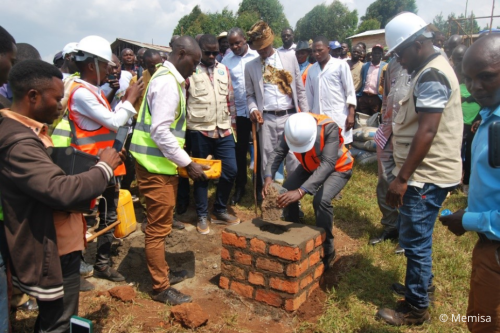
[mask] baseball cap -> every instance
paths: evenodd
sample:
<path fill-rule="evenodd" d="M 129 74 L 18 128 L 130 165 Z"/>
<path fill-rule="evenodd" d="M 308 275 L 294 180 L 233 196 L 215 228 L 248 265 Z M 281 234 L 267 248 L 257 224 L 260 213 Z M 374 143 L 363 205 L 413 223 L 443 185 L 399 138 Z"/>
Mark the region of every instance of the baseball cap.
<path fill-rule="evenodd" d="M 57 63 L 55 62 L 58 61 L 58 60 L 63 59 L 62 51 L 61 51 L 57 53 L 56 53 L 53 59 L 53 63 Z"/>
<path fill-rule="evenodd" d="M 222 32 L 217 36 L 217 40 L 221 39 L 222 38 L 227 37 L 227 32 Z"/>
<path fill-rule="evenodd" d="M 332 50 L 335 49 L 341 48 L 341 44 L 337 41 L 330 41 L 329 46 Z"/>
<path fill-rule="evenodd" d="M 383 52 L 384 49 L 382 45 L 381 44 L 377 44 L 372 47 L 372 51 L 376 48 L 378 48 L 382 50 Z"/>

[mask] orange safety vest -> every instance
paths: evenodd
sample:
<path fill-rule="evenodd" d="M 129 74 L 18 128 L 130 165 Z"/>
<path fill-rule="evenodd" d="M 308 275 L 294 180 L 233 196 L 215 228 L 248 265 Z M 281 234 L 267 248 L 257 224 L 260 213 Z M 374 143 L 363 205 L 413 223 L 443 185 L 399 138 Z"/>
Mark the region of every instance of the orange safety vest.
<path fill-rule="evenodd" d="M 98 97 L 97 92 L 99 90 L 93 91 L 90 86 L 74 81 L 70 90 L 71 92 L 67 103 L 68 115 L 71 131 L 71 145 L 77 149 L 92 155 L 97 155 L 100 149 L 103 149 L 107 147 L 112 147 L 116 136 L 115 132 L 103 126 L 102 126 L 95 130 L 86 130 L 79 127 L 74 120 L 74 112 L 71 107 L 74 94 L 79 88 L 84 88 L 90 91 L 102 105 L 106 107 L 112 113 L 112 109 L 102 91 L 101 94 L 102 100 Z M 114 176 L 122 176 L 126 174 L 125 164 L 121 164 L 114 172 Z"/>
<path fill-rule="evenodd" d="M 307 77 L 308 71 L 313 64 L 309 64 L 306 68 L 302 74 L 302 80 L 305 87 Z"/>
<path fill-rule="evenodd" d="M 305 153 L 293 153 L 297 158 L 305 170 L 311 173 L 319 167 L 321 159 L 321 154 L 323 150 L 325 142 L 324 133 L 324 129 L 327 124 L 335 122 L 332 119 L 325 115 L 310 114 L 316 119 L 318 128 L 316 140 L 312 149 Z M 344 145 L 344 140 L 341 133 L 341 129 L 339 126 L 339 139 L 338 158 L 335 167 L 335 171 L 340 172 L 345 172 L 351 170 L 353 165 L 353 159 L 351 154 L 348 149 Z"/>

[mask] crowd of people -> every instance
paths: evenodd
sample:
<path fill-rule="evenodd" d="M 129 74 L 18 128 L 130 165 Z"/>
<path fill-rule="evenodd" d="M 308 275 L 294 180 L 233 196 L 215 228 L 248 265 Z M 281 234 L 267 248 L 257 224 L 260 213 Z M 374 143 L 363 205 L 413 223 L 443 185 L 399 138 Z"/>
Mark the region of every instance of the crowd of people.
<path fill-rule="evenodd" d="M 282 47 L 274 48 L 274 31 L 263 21 L 256 22 L 247 33 L 237 27 L 218 35 L 172 36 L 169 54 L 152 49 L 123 49 L 119 55 L 113 54 L 109 43 L 103 37 L 89 36 L 65 46 L 54 58 L 54 65 L 42 61 L 34 46 L 17 42 L 0 26 L 0 191 L 1 195 L 0 262 L 0 332 L 9 331 L 9 307 L 38 311 L 35 332 L 68 332 L 70 316 L 78 315 L 79 292 L 94 288 L 82 275 L 119 282 L 127 279 L 109 264 L 114 229 L 106 228 L 117 221 L 117 206 L 120 188 L 128 189 L 135 178 L 146 214 L 144 223 L 146 264 L 152 278 L 152 300 L 173 305 L 191 302 L 192 298 L 171 286 L 187 278 L 188 272 L 171 270 L 165 259 L 165 237 L 185 226 L 174 217 L 187 212 L 192 183 L 199 234 L 208 235 L 212 224 L 237 225 L 241 220 L 228 212 L 227 204 L 238 204 L 246 194 L 249 143 L 252 135 L 257 135 L 257 201 L 261 203 L 283 165 L 287 175 L 277 202 L 286 221 L 300 222 L 304 214 L 299 201 L 306 195 L 312 195 L 316 225 L 326 231 L 323 260 L 326 272 L 336 257 L 333 232 L 334 210 L 332 203 L 351 179 L 354 159 L 350 152 L 357 115 L 379 115 L 380 124 L 375 135 L 378 165 L 377 199 L 382 216 L 383 233 L 369 240 L 371 245 L 399 239 L 397 251 L 407 257 L 405 284 L 394 283 L 391 288 L 405 299 L 394 309 L 380 309 L 375 316 L 391 325 L 418 325 L 429 321 L 429 295 L 435 292 L 432 269 L 432 232 L 441 207 L 449 192 L 460 186 L 468 198 L 468 208 L 439 218 L 456 236 L 472 230 L 480 235 L 473 254 L 468 316 L 490 316 L 490 322 L 478 321 L 468 324 L 472 332 L 494 332 L 500 323 L 499 270 L 500 229 L 498 213 L 500 173 L 488 163 L 488 127 L 500 118 L 500 34 L 483 36 L 467 48 L 457 34 L 446 40 L 444 35 L 413 13 L 400 13 L 385 26 L 386 45 L 350 45 L 318 36 L 309 41 L 295 41 L 292 28 L 281 30 Z M 69 147 L 99 157 L 97 164 L 84 173 L 66 175 L 47 153 L 47 147 Z M 74 208 L 99 196 L 97 253 L 93 266 L 83 261 L 82 252 L 86 246 L 86 231 L 93 219 Z M 208 203 L 208 167 L 193 160 L 210 156 L 223 162 L 211 208 Z M 118 152 L 112 148 L 116 133 L 121 126 L 130 126 L 125 148 Z M 178 177 L 178 168 L 185 168 L 190 179 Z"/>

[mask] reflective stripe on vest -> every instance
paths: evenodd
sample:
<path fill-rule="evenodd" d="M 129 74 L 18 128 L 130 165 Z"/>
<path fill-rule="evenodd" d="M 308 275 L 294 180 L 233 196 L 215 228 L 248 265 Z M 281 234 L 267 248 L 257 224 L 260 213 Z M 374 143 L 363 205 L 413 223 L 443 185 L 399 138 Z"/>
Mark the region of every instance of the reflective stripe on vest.
<path fill-rule="evenodd" d="M 71 145 L 71 129 L 68 117 L 67 112 L 66 112 L 52 133 L 51 138 L 55 147 L 67 147 Z"/>
<path fill-rule="evenodd" d="M 79 89 L 84 88 L 91 92 L 99 102 L 102 105 L 110 112 L 113 112 L 106 98 L 101 94 L 101 99 L 93 89 L 85 84 L 74 81 L 72 86 L 70 95 L 68 99 L 67 110 L 68 108 L 68 121 L 71 132 L 71 145 L 77 149 L 92 155 L 97 155 L 100 150 L 108 147 L 112 147 L 116 136 L 115 132 L 103 126 L 102 126 L 95 130 L 86 130 L 79 127 L 74 120 L 74 112 L 71 107 L 74 94 Z M 116 176 L 122 176 L 126 174 L 125 165 L 123 163 L 115 169 L 114 174 Z"/>
<path fill-rule="evenodd" d="M 318 128 L 315 143 L 312 149 L 305 153 L 293 153 L 297 158 L 305 170 L 311 173 L 319 167 L 321 160 L 321 155 L 325 144 L 324 131 L 326 125 L 334 121 L 325 115 L 310 114 L 316 119 Z M 339 126 L 339 144 L 337 161 L 335 167 L 335 171 L 340 172 L 348 171 L 352 169 L 353 161 L 352 156 L 349 151 L 344 145 L 344 141 L 341 128 Z"/>
<path fill-rule="evenodd" d="M 168 75 L 173 75 L 167 67 L 160 66 L 152 77 L 149 83 L 143 99 L 133 134 L 130 147 L 130 151 L 138 163 L 151 173 L 170 175 L 177 175 L 177 165 L 165 157 L 154 141 L 151 137 L 151 114 L 149 105 L 147 101 L 147 92 L 152 81 L 159 76 Z M 180 111 L 170 126 L 171 133 L 175 136 L 180 147 L 184 148 L 186 127 L 186 101 L 181 86 L 177 83 L 180 100 Z"/>

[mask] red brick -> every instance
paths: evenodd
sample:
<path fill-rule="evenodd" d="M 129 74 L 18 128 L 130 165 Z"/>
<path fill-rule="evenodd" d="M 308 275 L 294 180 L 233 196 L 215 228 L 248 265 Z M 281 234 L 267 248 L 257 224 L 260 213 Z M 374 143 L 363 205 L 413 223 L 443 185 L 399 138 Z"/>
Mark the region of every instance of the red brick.
<path fill-rule="evenodd" d="M 266 249 L 266 246 L 265 242 L 256 238 L 252 238 L 250 241 L 250 249 L 251 251 L 264 254 Z"/>
<path fill-rule="evenodd" d="M 287 260 L 296 261 L 300 260 L 301 256 L 301 249 L 297 247 L 282 246 L 280 245 L 274 244 L 269 247 L 269 254 L 282 258 Z"/>
<path fill-rule="evenodd" d="M 297 281 L 292 281 L 282 280 L 278 278 L 271 278 L 270 281 L 270 287 L 274 289 L 286 292 L 290 294 L 294 294 L 298 292 L 299 290 L 299 282 Z"/>
<path fill-rule="evenodd" d="M 319 285 L 319 281 L 316 281 L 316 282 L 312 284 L 308 291 L 307 297 L 310 297 L 313 292 L 318 288 L 320 284 Z"/>
<path fill-rule="evenodd" d="M 321 235 L 316 237 L 315 241 L 315 245 L 316 247 L 321 245 L 325 240 L 326 238 L 326 233 L 321 233 Z"/>
<path fill-rule="evenodd" d="M 265 279 L 263 274 L 256 272 L 249 272 L 248 276 L 248 280 L 251 284 L 264 286 L 265 284 Z"/>
<path fill-rule="evenodd" d="M 287 276 L 296 277 L 300 276 L 303 273 L 308 269 L 308 261 L 307 259 L 299 263 L 293 263 L 288 265 L 286 270 L 286 274 Z"/>
<path fill-rule="evenodd" d="M 248 298 L 252 298 L 253 296 L 253 287 L 248 285 L 243 284 L 235 281 L 234 280 L 231 284 L 231 288 L 230 289 L 234 291 L 240 295 Z"/>
<path fill-rule="evenodd" d="M 303 278 L 300 282 L 300 289 L 303 289 L 310 284 L 313 280 L 313 276 L 312 274 Z"/>
<path fill-rule="evenodd" d="M 230 252 L 226 248 L 222 248 L 221 253 L 221 258 L 225 260 L 231 260 Z"/>
<path fill-rule="evenodd" d="M 285 302 L 285 310 L 290 311 L 294 311 L 298 309 L 306 300 L 306 293 L 304 290 L 301 295 L 295 298 L 291 299 L 287 299 Z"/>
<path fill-rule="evenodd" d="M 246 238 L 242 236 L 237 236 L 236 234 L 230 233 L 223 231 L 222 236 L 222 243 L 240 248 L 246 248 Z"/>
<path fill-rule="evenodd" d="M 273 272 L 279 273 L 283 273 L 283 265 L 280 263 L 276 261 L 264 258 L 258 258 L 256 262 L 256 266 L 257 268 Z"/>
<path fill-rule="evenodd" d="M 219 282 L 219 284 L 220 288 L 227 289 L 229 289 L 229 285 L 230 281 L 227 277 L 221 276 Z"/>
<path fill-rule="evenodd" d="M 221 272 L 226 276 L 239 280 L 246 280 L 246 275 L 244 270 L 243 269 L 233 265 L 229 264 L 222 263 L 221 266 Z"/>
<path fill-rule="evenodd" d="M 268 291 L 260 289 L 256 292 L 255 300 L 266 303 L 266 304 L 277 307 L 280 307 L 282 303 L 282 299 L 281 298 L 278 294 Z"/>
<path fill-rule="evenodd" d="M 250 255 L 246 254 L 243 253 L 239 251 L 235 251 L 234 253 L 234 257 L 237 262 L 242 264 L 245 265 L 251 265 L 252 263 L 252 258 Z"/>
<path fill-rule="evenodd" d="M 306 254 L 307 254 L 313 250 L 315 245 L 315 243 L 313 239 L 309 240 L 306 244 L 305 250 Z"/>
<path fill-rule="evenodd" d="M 320 258 L 320 253 L 321 252 L 317 251 L 316 252 L 312 254 L 309 258 L 309 266 L 311 267 L 315 265 L 315 264 L 319 262 Z"/>
<path fill-rule="evenodd" d="M 314 275 L 314 279 L 317 279 L 318 278 L 323 274 L 324 270 L 324 265 L 321 264 L 320 266 L 319 264 L 315 270 Z"/>

